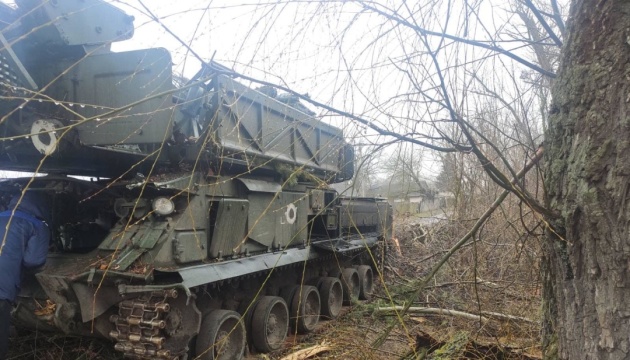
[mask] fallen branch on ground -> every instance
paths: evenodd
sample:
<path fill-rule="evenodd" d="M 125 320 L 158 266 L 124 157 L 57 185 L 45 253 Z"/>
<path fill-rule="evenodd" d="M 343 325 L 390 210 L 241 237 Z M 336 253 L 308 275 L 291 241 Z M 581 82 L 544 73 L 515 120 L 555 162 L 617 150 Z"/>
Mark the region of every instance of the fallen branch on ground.
<path fill-rule="evenodd" d="M 538 324 L 538 322 L 524 317 L 486 311 L 481 311 L 481 314 L 474 314 L 461 311 L 437 308 L 421 307 L 411 307 L 407 309 L 407 313 L 420 314 L 446 315 L 451 316 L 455 316 L 477 321 L 478 320 L 485 322 L 489 320 L 489 318 L 494 318 L 502 320 L 506 320 L 524 322 L 532 324 Z M 394 306 L 390 307 L 379 307 L 375 309 L 375 313 L 383 313 L 383 314 L 395 312 L 399 312 L 404 310 L 404 306 Z"/>
<path fill-rule="evenodd" d="M 539 322 L 523 317 L 516 316 L 493 312 L 485 311 L 481 311 L 481 314 L 487 316 L 491 318 L 498 318 L 498 319 L 514 321 L 524 322 L 536 325 L 540 323 Z"/>
<path fill-rule="evenodd" d="M 281 360 L 302 360 L 307 359 L 316 355 L 323 352 L 332 350 L 332 347 L 323 342 L 322 344 L 317 345 L 297 351 L 282 358 Z"/>
<path fill-rule="evenodd" d="M 460 311 L 437 308 L 419 307 L 409 307 L 405 312 L 410 313 L 419 314 L 417 313 L 426 314 L 442 315 L 455 316 L 477 321 L 480 320 L 485 322 L 489 319 L 481 315 L 477 315 Z M 394 306 L 390 307 L 381 308 L 379 307 L 375 309 L 375 313 L 386 313 L 399 312 L 404 310 L 404 306 Z"/>

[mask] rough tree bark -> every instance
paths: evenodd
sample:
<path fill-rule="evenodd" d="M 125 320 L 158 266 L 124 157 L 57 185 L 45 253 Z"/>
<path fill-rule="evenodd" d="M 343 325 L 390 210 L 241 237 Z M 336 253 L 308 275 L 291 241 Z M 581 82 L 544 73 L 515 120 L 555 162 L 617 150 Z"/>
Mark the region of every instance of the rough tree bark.
<path fill-rule="evenodd" d="M 545 314 L 547 318 L 546 354 L 548 358 L 569 359 L 630 359 L 630 101 L 630 0 L 575 0 L 571 10 L 570 26 L 561 61 L 560 73 L 554 85 L 550 122 L 547 136 L 545 185 L 546 183 L 549 208 L 561 214 L 561 220 L 549 221 L 554 230 L 549 230 L 545 263 L 548 267 L 545 276 Z"/>

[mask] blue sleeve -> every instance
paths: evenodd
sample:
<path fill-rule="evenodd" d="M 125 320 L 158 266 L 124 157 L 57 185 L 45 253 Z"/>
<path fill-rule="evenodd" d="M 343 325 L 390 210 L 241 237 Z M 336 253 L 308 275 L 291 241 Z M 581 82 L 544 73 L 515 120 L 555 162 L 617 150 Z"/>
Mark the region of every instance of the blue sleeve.
<path fill-rule="evenodd" d="M 26 246 L 23 258 L 23 265 L 27 268 L 35 268 L 44 265 L 46 261 L 49 246 L 50 234 L 46 226 L 42 226 L 41 228 L 37 229 L 29 239 Z"/>

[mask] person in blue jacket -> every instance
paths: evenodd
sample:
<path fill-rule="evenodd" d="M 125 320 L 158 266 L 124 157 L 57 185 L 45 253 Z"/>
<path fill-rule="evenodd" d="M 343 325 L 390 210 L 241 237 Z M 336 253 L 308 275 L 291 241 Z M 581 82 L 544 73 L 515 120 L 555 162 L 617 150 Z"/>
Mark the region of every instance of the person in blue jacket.
<path fill-rule="evenodd" d="M 4 360 L 7 356 L 11 309 L 20 289 L 22 270 L 34 270 L 44 265 L 46 260 L 50 241 L 50 231 L 47 225 L 50 221 L 51 211 L 48 195 L 41 191 L 26 191 L 23 196 L 19 194 L 13 197 L 9 205 L 8 210 L 0 213 L 0 360 Z"/>

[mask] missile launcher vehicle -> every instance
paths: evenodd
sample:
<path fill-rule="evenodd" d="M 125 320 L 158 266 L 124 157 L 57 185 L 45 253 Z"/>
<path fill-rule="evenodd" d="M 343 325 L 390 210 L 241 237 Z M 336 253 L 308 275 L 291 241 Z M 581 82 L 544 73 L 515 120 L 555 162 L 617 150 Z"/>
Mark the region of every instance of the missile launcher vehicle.
<path fill-rule="evenodd" d="M 159 48 L 121 52 L 111 52 L 111 43 L 132 38 L 135 19 L 109 3 L 99 0 L 16 0 L 14 5 L 0 3 L 0 170 L 22 171 L 45 175 L 0 180 L 0 210 L 6 210 L 11 197 L 33 191 L 51 199 L 51 243 L 45 268 L 24 278 L 13 316 L 16 325 L 50 331 L 106 338 L 124 357 L 139 359 L 240 359 L 249 350 L 266 353 L 281 348 L 288 332 L 308 333 L 321 318 L 336 318 L 344 304 L 370 297 L 380 244 L 391 236 L 392 210 L 383 199 L 343 197 L 328 185 L 352 179 L 354 155 L 341 130 L 318 120 L 297 98 L 268 87 L 254 89 L 237 82 L 237 73 L 210 61 L 191 79 L 175 85 L 169 51 Z"/>

